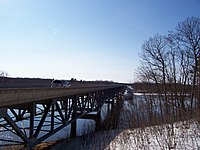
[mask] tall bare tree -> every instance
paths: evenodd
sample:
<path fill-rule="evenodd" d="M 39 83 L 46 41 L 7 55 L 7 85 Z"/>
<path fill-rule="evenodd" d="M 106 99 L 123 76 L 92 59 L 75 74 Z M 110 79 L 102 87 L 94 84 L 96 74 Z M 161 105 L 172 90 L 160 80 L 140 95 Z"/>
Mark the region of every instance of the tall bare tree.
<path fill-rule="evenodd" d="M 196 82 L 199 80 L 199 76 L 200 68 L 199 64 L 200 52 L 200 18 L 198 17 L 189 17 L 191 18 L 187 18 L 185 21 L 178 23 L 177 28 L 176 26 L 177 35 L 181 44 L 181 48 L 183 52 L 189 54 L 190 60 L 189 60 L 191 64 L 190 65 L 190 71 L 192 79 L 192 87 L 191 102 L 190 107 L 192 108 L 194 104 L 195 97 L 197 96 L 196 89 L 196 85 L 200 83 Z"/>
<path fill-rule="evenodd" d="M 140 57 L 141 55 L 142 61 L 142 65 L 140 70 L 140 74 L 141 76 L 143 72 L 144 73 L 143 78 L 146 77 L 148 77 L 148 79 L 151 83 L 155 83 L 157 89 L 156 90 L 154 89 L 155 92 L 157 90 L 158 97 L 160 108 L 160 112 L 163 117 L 163 113 L 164 111 L 166 115 L 167 114 L 169 113 L 169 107 L 167 97 L 167 87 L 166 69 L 168 64 L 167 63 L 167 53 L 166 48 L 167 44 L 165 39 L 164 37 L 158 34 L 150 38 L 148 39 L 150 40 L 145 41 L 143 45 L 142 46 L 142 51 Z M 164 107 L 163 108 L 163 103 L 166 106 Z M 164 97 L 162 96 L 164 93 Z"/>

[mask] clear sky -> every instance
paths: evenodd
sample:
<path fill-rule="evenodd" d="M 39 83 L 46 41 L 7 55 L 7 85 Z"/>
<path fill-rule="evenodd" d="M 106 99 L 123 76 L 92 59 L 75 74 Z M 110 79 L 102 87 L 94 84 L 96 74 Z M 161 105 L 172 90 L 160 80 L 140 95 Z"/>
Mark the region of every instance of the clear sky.
<path fill-rule="evenodd" d="M 0 70 L 6 71 L 10 77 L 31 77 L 48 78 L 69 79 L 74 78 L 86 80 L 110 80 L 120 82 L 129 82 L 134 80 L 133 74 L 139 63 L 139 58 L 138 53 L 140 52 L 142 43 L 150 37 L 157 33 L 166 34 L 170 30 L 174 30 L 177 23 L 182 21 L 189 17 L 193 16 L 200 17 L 200 0 L 0 0 Z"/>

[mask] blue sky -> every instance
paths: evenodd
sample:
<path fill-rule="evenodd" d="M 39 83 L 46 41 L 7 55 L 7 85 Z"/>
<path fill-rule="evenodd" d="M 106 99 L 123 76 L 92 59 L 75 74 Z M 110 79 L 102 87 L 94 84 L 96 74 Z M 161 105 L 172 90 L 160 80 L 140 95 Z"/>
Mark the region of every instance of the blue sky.
<path fill-rule="evenodd" d="M 139 58 L 138 53 L 140 52 L 142 43 L 150 37 L 157 33 L 166 34 L 170 30 L 174 30 L 177 23 L 182 21 L 188 17 L 195 16 L 200 17 L 200 0 L 0 0 L 0 70 L 6 71 L 10 77 L 31 77 L 48 78 L 69 79 L 74 78 L 86 80 L 110 80 L 120 82 L 130 82 L 134 80 L 134 72 L 139 63 Z"/>

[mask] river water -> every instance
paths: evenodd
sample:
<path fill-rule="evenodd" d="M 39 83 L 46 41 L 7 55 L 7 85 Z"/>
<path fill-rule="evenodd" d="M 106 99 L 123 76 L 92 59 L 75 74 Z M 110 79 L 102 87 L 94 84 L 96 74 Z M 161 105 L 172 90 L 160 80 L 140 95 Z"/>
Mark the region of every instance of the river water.
<path fill-rule="evenodd" d="M 90 119 L 77 119 L 77 136 L 81 136 L 82 135 L 87 134 L 95 130 L 95 121 Z M 1 146 L 9 144 L 15 144 L 12 142 L 2 141 L 4 140 L 17 141 L 22 142 L 22 141 L 18 136 L 13 133 L 9 131 L 4 131 L 4 127 L 0 127 L 0 140 L 1 138 L 0 143 Z M 70 136 L 71 124 L 70 124 L 64 128 L 44 141 L 44 142 L 59 140 L 68 138 Z M 25 120 L 15 123 L 21 128 L 26 128 L 29 124 L 29 120 Z M 102 106 L 101 114 L 102 120 L 104 120 L 107 114 L 107 104 L 106 104 Z M 48 130 L 49 130 L 50 126 L 48 126 L 41 129 Z M 42 131 L 39 135 L 39 137 L 43 136 L 45 132 L 43 134 Z M 46 120 L 46 121 L 50 121 L 51 119 L 49 116 Z M 29 134 L 29 130 L 27 130 L 25 131 L 27 135 Z M 12 117 L 12 113 L 10 112 L 7 113 Z M 40 120 L 41 118 L 42 117 L 38 116 L 37 119 Z M 38 125 L 37 121 L 34 125 L 36 126 Z M 3 119 L 0 119 L 0 121 L 5 122 Z M 44 125 L 45 125 L 49 124 L 45 122 Z M 96 114 L 96 112 L 91 112 L 94 114 Z M 57 127 L 55 124 L 55 128 Z"/>

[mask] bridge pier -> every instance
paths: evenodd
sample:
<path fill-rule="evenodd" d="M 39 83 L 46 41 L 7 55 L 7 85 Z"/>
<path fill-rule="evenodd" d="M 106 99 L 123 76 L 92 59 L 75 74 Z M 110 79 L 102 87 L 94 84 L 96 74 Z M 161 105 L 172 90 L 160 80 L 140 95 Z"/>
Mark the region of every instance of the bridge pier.
<path fill-rule="evenodd" d="M 96 114 L 95 123 L 95 131 L 100 131 L 101 129 L 102 122 L 101 121 L 101 112 L 99 112 Z"/>
<path fill-rule="evenodd" d="M 113 99 L 107 99 L 109 100 L 105 102 L 107 103 L 109 109 L 107 111 L 107 116 L 103 123 L 103 125 L 104 129 L 109 130 L 109 129 L 113 129 L 117 128 L 118 123 L 120 114 L 119 114 L 121 109 L 123 106 L 123 102 L 122 93 L 120 93 Z"/>
<path fill-rule="evenodd" d="M 71 124 L 71 128 L 70 137 L 73 138 L 77 136 L 77 120 L 74 120 Z"/>
<path fill-rule="evenodd" d="M 75 95 L 73 100 L 74 102 L 74 109 L 72 115 L 72 119 L 73 121 L 71 123 L 71 128 L 70 137 L 72 137 L 72 138 L 77 136 L 77 98 L 79 97 L 76 96 Z"/>

